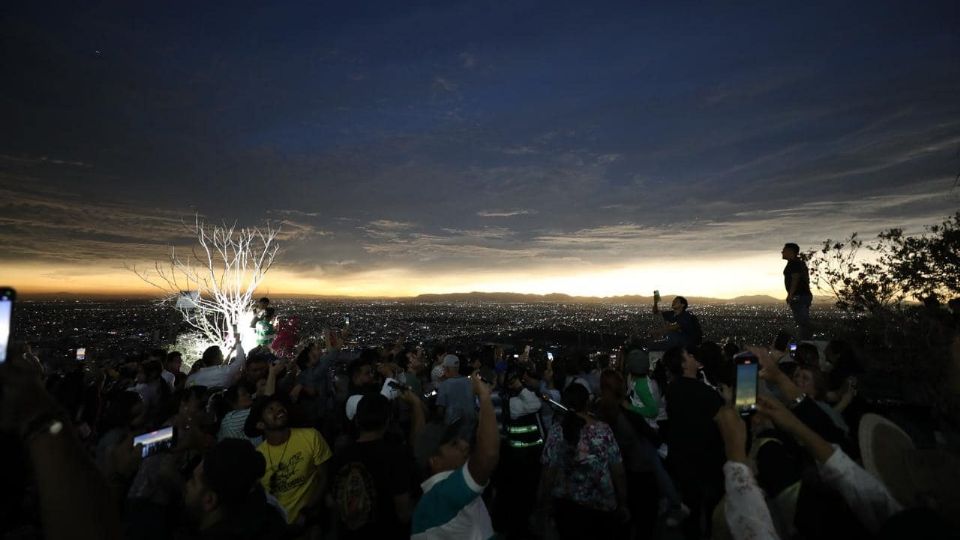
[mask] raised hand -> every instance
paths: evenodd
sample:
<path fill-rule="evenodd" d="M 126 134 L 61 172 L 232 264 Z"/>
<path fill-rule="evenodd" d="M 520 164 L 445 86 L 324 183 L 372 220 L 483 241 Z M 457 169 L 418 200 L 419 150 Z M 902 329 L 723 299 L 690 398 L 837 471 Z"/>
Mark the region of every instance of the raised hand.
<path fill-rule="evenodd" d="M 476 371 L 470 377 L 474 394 L 479 397 L 490 396 L 491 391 L 489 386 L 483 381 L 478 371 Z"/>
<path fill-rule="evenodd" d="M 728 461 L 732 461 L 744 463 L 747 461 L 746 452 L 746 427 L 743 421 L 734 409 L 728 405 L 720 408 L 714 419 L 716 423 L 724 441 L 726 454 Z"/>

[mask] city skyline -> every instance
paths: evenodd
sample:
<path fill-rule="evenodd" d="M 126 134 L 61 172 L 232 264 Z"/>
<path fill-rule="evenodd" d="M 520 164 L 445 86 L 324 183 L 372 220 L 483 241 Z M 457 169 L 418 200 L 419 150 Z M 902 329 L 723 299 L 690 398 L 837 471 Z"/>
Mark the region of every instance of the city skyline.
<path fill-rule="evenodd" d="M 858 231 L 865 239 L 894 226 L 916 234 L 959 208 L 960 92 L 960 12 L 954 2 L 933 1 L 911 6 L 880 2 L 775 6 L 764 3 L 692 6 L 518 2 L 504 5 L 447 2 L 411 7 L 388 2 L 353 5 L 279 1 L 268 6 L 104 3 L 93 7 L 31 3 L 10 7 L 0 19 L 7 82 L 0 92 L 0 281 L 24 293 L 143 294 L 153 291 L 124 266 L 144 266 L 191 242 L 187 225 L 196 217 L 252 226 L 268 220 L 283 226 L 283 252 L 261 288 L 264 294 L 389 297 L 480 291 L 599 296 L 670 294 L 724 298 L 758 294 L 783 297 L 781 246 L 796 241 L 805 250 Z"/>

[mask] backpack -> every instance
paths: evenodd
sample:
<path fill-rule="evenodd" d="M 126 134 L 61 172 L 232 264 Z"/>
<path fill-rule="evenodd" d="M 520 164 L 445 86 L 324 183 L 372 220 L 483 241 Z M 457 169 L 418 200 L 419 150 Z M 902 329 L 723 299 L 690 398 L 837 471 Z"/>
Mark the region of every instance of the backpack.
<path fill-rule="evenodd" d="M 363 463 L 358 461 L 352 461 L 343 465 L 339 470 L 334 480 L 334 487 L 333 491 L 338 522 L 350 531 L 356 531 L 376 521 L 377 511 L 377 492 L 373 477 Z"/>

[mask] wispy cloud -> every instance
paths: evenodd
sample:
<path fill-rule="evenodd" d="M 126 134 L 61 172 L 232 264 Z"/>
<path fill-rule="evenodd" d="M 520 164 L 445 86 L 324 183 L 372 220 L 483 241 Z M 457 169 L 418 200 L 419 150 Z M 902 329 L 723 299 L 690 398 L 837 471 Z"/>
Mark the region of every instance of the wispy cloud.
<path fill-rule="evenodd" d="M 271 213 L 283 216 L 303 217 L 312 218 L 321 217 L 322 214 L 319 212 L 306 212 L 298 210 L 284 209 L 278 210 L 273 210 L 269 212 Z"/>
<path fill-rule="evenodd" d="M 782 88 L 794 85 L 813 75 L 813 70 L 803 67 L 780 66 L 775 68 L 754 70 L 730 76 L 704 93 L 703 100 L 710 105 L 724 104 L 730 102 L 744 102 L 765 95 Z"/>
<path fill-rule="evenodd" d="M 438 90 L 449 93 L 452 93 L 457 91 L 460 85 L 446 77 L 441 76 L 437 76 L 433 78 L 432 86 L 434 90 Z"/>
<path fill-rule="evenodd" d="M 517 209 L 515 210 L 481 210 L 476 213 L 477 216 L 489 218 L 500 218 L 527 215 L 534 215 L 538 213 L 536 210 L 528 209 Z"/>
<path fill-rule="evenodd" d="M 515 146 L 503 148 L 502 151 L 504 154 L 511 155 L 530 155 L 537 154 L 538 150 L 531 146 L 520 145 L 522 146 Z"/>
<path fill-rule="evenodd" d="M 66 195 L 57 196 L 0 188 L 0 245 L 5 246 L 1 258 L 8 261 L 40 260 L 81 264 L 117 264 L 124 261 L 135 261 L 163 256 L 170 245 L 183 245 L 188 243 L 191 237 L 189 226 L 195 217 L 191 214 L 148 208 L 140 208 L 116 202 L 83 200 Z"/>
<path fill-rule="evenodd" d="M 398 221 L 386 219 L 381 219 L 368 223 L 368 229 L 373 230 L 396 231 L 403 231 L 413 229 L 416 225 L 416 224 L 409 222 Z"/>
<path fill-rule="evenodd" d="M 200 23 L 163 17 L 149 29 L 131 29 L 122 12 L 67 9 L 0 23 L 24 38 L 11 41 L 9 84 L 0 85 L 0 114 L 15 137 L 0 141 L 0 260 L 87 268 L 162 257 L 170 245 L 190 245 L 193 212 L 229 221 L 269 219 L 283 226 L 283 256 L 276 269 L 301 276 L 408 275 L 432 286 L 440 272 L 454 278 L 494 268 L 533 269 L 614 267 L 624 261 L 664 259 L 679 267 L 698 267 L 707 255 L 734 258 L 778 249 L 787 239 L 806 245 L 857 231 L 866 236 L 893 225 L 917 232 L 960 206 L 955 180 L 960 144 L 960 76 L 955 69 L 956 41 L 943 33 L 944 2 L 925 2 L 905 20 L 897 9 L 830 9 L 831 26 L 822 27 L 823 7 L 805 4 L 786 22 L 727 8 L 688 13 L 670 3 L 637 12 L 611 7 L 608 20 L 583 26 L 579 10 L 562 10 L 547 18 L 523 5 L 458 3 L 383 13 L 374 27 L 328 12 L 338 48 L 320 44 L 299 24 L 303 11 L 279 7 L 274 17 L 238 16 L 228 35 Z M 100 58 L 76 52 L 85 28 L 107 28 L 114 44 Z M 276 33 L 291 38 L 263 44 L 253 55 L 235 38 Z M 175 67 L 168 51 L 144 46 L 179 31 Z M 193 37 L 207 34 L 232 46 L 215 51 Z M 42 99 L 25 99 L 36 87 L 50 90 Z M 674 25 L 676 20 L 703 30 L 692 34 Z M 89 93 L 90 73 L 98 74 L 97 92 Z"/>
<path fill-rule="evenodd" d="M 22 164 L 35 165 L 43 165 L 47 164 L 54 165 L 59 165 L 83 168 L 89 168 L 93 165 L 81 161 L 60 159 L 43 156 L 36 157 L 30 156 L 13 156 L 4 154 L 0 154 L 0 161 Z"/>
<path fill-rule="evenodd" d="M 475 67 L 477 63 L 477 60 L 475 55 L 468 52 L 462 52 L 459 56 L 460 61 L 463 68 L 467 69 L 471 69 Z"/>

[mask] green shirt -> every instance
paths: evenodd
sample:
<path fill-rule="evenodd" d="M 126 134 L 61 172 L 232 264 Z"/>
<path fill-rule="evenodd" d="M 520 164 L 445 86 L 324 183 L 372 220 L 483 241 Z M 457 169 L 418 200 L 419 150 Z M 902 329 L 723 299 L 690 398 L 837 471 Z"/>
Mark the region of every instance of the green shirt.
<path fill-rule="evenodd" d="M 631 410 L 647 418 L 656 418 L 659 413 L 659 405 L 650 390 L 649 380 L 645 375 L 636 379 L 634 385 L 633 392 L 630 398 L 631 404 Z"/>

